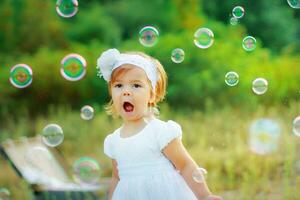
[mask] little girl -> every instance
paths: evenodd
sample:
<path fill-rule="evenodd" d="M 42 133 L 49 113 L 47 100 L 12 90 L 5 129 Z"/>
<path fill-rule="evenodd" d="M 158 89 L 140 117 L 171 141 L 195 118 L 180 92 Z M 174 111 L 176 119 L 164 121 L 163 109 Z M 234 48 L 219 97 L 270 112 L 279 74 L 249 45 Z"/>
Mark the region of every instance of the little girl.
<path fill-rule="evenodd" d="M 109 49 L 100 56 L 97 61 L 97 66 L 99 73 L 108 83 L 109 92 L 112 98 L 107 107 L 108 113 L 116 116 L 120 116 L 123 120 L 123 125 L 105 138 L 104 143 L 104 153 L 112 159 L 112 164 L 113 168 L 112 179 L 109 191 L 109 199 L 116 200 L 195 200 L 199 199 L 212 200 L 220 200 L 220 197 L 212 195 L 205 182 L 194 181 L 193 174 L 198 167 L 195 162 L 188 153 L 181 142 L 182 132 L 180 125 L 175 122 L 170 120 L 165 122 L 155 117 L 157 113 L 156 104 L 164 99 L 167 81 L 167 76 L 161 64 L 155 59 L 142 53 L 133 52 L 131 53 L 121 53 L 116 49 Z"/>

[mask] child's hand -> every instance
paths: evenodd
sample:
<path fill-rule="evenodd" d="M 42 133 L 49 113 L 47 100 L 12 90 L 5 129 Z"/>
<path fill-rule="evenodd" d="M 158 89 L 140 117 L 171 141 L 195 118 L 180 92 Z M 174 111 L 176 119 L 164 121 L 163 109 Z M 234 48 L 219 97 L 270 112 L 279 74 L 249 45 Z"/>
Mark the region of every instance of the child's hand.
<path fill-rule="evenodd" d="M 214 195 L 210 195 L 206 197 L 202 200 L 223 200 L 223 198 L 219 196 Z"/>

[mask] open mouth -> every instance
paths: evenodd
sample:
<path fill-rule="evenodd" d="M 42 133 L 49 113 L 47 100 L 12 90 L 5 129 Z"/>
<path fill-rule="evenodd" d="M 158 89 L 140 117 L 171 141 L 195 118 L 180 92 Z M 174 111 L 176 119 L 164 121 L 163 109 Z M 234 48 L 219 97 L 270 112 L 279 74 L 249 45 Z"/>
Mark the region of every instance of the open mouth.
<path fill-rule="evenodd" d="M 132 112 L 134 109 L 133 103 L 132 105 L 130 102 L 124 102 L 123 105 L 124 110 L 127 112 Z"/>

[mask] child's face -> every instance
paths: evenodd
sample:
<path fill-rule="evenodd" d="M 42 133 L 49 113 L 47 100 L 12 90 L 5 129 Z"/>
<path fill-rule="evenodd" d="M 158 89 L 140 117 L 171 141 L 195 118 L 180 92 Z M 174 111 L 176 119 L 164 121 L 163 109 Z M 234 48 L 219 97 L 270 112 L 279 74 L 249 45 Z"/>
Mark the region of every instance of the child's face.
<path fill-rule="evenodd" d="M 127 64 L 118 68 L 113 72 L 116 77 L 113 77 L 111 85 L 111 93 L 114 106 L 119 115 L 126 121 L 133 121 L 138 120 L 142 118 L 146 115 L 148 106 L 152 96 L 151 88 L 149 84 L 148 79 L 144 70 L 138 67 L 133 66 L 129 64 Z M 122 69 L 124 71 L 118 71 Z"/>

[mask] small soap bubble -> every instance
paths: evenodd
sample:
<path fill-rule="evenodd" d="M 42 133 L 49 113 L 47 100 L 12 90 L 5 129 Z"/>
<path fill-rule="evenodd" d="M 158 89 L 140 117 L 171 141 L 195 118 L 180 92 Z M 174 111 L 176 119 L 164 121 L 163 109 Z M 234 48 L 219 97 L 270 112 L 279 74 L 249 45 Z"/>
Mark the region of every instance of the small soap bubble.
<path fill-rule="evenodd" d="M 12 85 L 17 88 L 21 89 L 29 86 L 32 82 L 32 74 L 33 76 L 32 70 L 28 65 L 24 64 L 18 64 L 14 66 L 13 66 L 10 71 L 10 76 L 9 80 Z"/>
<path fill-rule="evenodd" d="M 243 40 L 242 43 L 242 47 L 243 45 L 244 50 L 249 51 L 253 51 L 256 47 L 256 39 L 254 37 L 250 36 L 246 36 Z"/>
<path fill-rule="evenodd" d="M 267 91 L 268 87 L 268 81 L 266 79 L 262 78 L 256 78 L 252 83 L 252 89 L 255 94 L 260 95 L 264 94 Z"/>
<path fill-rule="evenodd" d="M 239 76 L 236 72 L 232 71 L 231 71 L 227 73 L 226 72 L 225 79 L 225 83 L 230 86 L 234 86 L 238 84 L 239 80 Z"/>
<path fill-rule="evenodd" d="M 159 32 L 155 27 L 151 26 L 144 26 L 139 32 L 139 41 L 142 45 L 146 47 L 150 47 L 154 46 L 157 42 L 159 37 Z"/>
<path fill-rule="evenodd" d="M 249 141 L 250 149 L 255 153 L 263 155 L 270 153 L 271 153 L 277 150 L 280 134 L 281 130 L 279 125 L 275 121 L 268 119 L 258 119 L 251 124 L 249 131 Z"/>
<path fill-rule="evenodd" d="M 210 29 L 206 28 L 199 28 L 194 34 L 194 44 L 198 47 L 204 49 L 208 48 L 213 44 L 214 40 L 214 35 L 212 31 Z"/>
<path fill-rule="evenodd" d="M 69 54 L 63 58 L 61 62 L 61 67 L 60 71 L 62 76 L 67 80 L 72 81 L 77 81 L 81 79 L 85 76 L 86 72 L 86 68 L 87 64 L 86 60 L 80 55 L 78 54 Z"/>
<path fill-rule="evenodd" d="M 296 160 L 298 161 L 295 161 L 294 166 L 295 172 L 296 174 L 300 173 L 300 160 Z"/>
<path fill-rule="evenodd" d="M 230 24 L 234 26 L 238 24 L 238 18 L 234 17 L 231 17 L 230 20 Z"/>
<path fill-rule="evenodd" d="M 58 14 L 62 17 L 67 18 L 73 17 L 78 11 L 78 1 L 76 0 L 57 0 L 56 5 L 56 10 Z"/>
<path fill-rule="evenodd" d="M 64 138 L 63 130 L 62 129 L 59 125 L 55 124 L 50 124 L 46 126 L 45 126 L 42 132 L 42 141 L 47 145 L 51 147 L 55 147 L 62 143 L 62 142 Z"/>
<path fill-rule="evenodd" d="M 193 171 L 192 176 L 194 181 L 198 183 L 203 183 L 205 180 L 207 176 L 207 170 L 203 168 L 199 167 Z"/>
<path fill-rule="evenodd" d="M 100 171 L 100 167 L 98 163 L 95 159 L 87 157 L 82 157 L 80 158 L 74 162 L 73 166 L 74 176 L 75 181 L 80 182 L 78 183 L 93 184 L 97 184 L 99 180 Z"/>
<path fill-rule="evenodd" d="M 86 120 L 90 120 L 92 119 L 94 115 L 94 111 L 93 107 L 89 106 L 90 105 L 86 105 L 81 108 L 81 113 L 80 115 L 82 119 Z"/>
<path fill-rule="evenodd" d="M 297 9 L 300 9 L 300 0 L 287 0 L 288 3 L 290 7 Z"/>
<path fill-rule="evenodd" d="M 239 6 L 237 6 L 233 8 L 232 13 L 235 18 L 242 18 L 244 16 L 244 12 L 245 12 L 243 7 Z"/>
<path fill-rule="evenodd" d="M 293 122 L 293 132 L 296 136 L 300 137 L 300 116 L 299 116 L 295 118 Z"/>
<path fill-rule="evenodd" d="M 243 40 L 242 45 L 244 49 L 244 50 L 249 51 L 253 51 L 256 47 L 256 39 L 254 37 L 250 36 L 246 36 Z"/>
<path fill-rule="evenodd" d="M 0 200 L 9 200 L 10 198 L 10 193 L 8 189 L 4 188 L 0 188 Z"/>
<path fill-rule="evenodd" d="M 184 50 L 180 48 L 177 48 L 173 50 L 171 56 L 171 60 L 175 63 L 180 63 L 184 61 L 185 54 Z"/>

